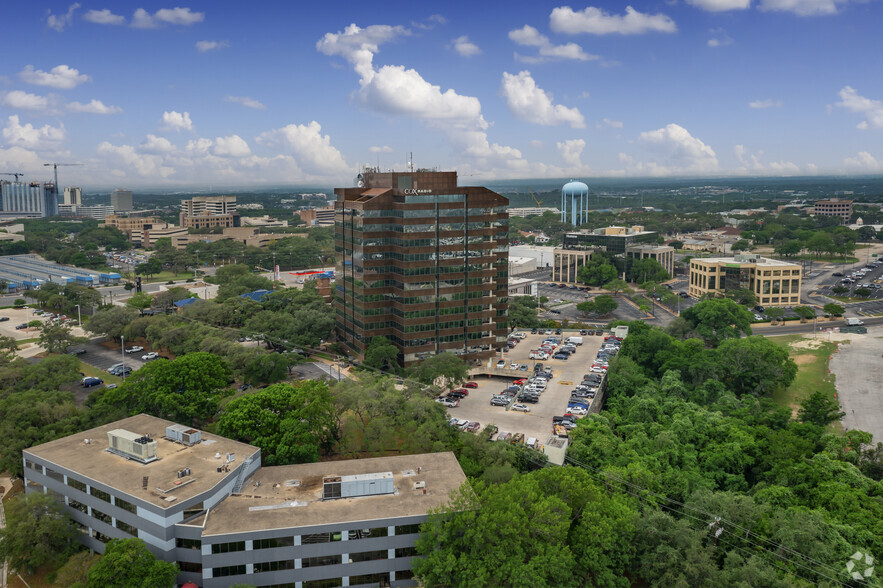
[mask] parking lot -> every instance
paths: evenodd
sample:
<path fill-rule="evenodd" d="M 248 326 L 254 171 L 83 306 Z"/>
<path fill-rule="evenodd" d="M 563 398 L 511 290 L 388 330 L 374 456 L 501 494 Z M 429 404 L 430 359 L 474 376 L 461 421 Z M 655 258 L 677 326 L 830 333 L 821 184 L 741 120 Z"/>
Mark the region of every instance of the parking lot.
<path fill-rule="evenodd" d="M 16 329 L 15 326 L 35 320 L 45 322 L 50 319 L 34 315 L 34 309 L 28 308 L 7 308 L 0 310 L 0 317 L 6 317 L 10 320 L 0 322 L 0 335 L 6 336 L 18 340 L 35 338 L 39 336 L 39 328 Z M 78 327 L 72 327 L 73 335 L 81 336 L 85 333 Z M 76 315 L 72 318 L 76 319 Z"/>
<path fill-rule="evenodd" d="M 450 416 L 479 422 L 482 428 L 489 424 L 495 424 L 501 432 L 523 433 L 525 438 L 535 437 L 540 443 L 545 443 L 552 434 L 552 417 L 562 415 L 566 412 L 570 393 L 588 371 L 603 341 L 603 336 L 583 336 L 583 343 L 568 360 L 534 360 L 528 358 L 529 352 L 536 349 L 547 336 L 543 334 L 528 335 L 513 349 L 504 354 L 507 371 L 511 371 L 511 378 L 496 376 L 477 376 L 473 379 L 479 388 L 469 389 L 469 395 L 460 400 L 459 406 L 448 409 Z M 491 406 L 490 401 L 493 395 L 501 393 L 515 379 L 532 375 L 536 362 L 552 369 L 553 377 L 536 404 L 527 404 L 532 412 L 522 413 L 503 407 Z M 509 369 L 512 362 L 529 366 L 526 371 Z M 565 331 L 561 337 L 576 336 L 579 332 Z"/>
<path fill-rule="evenodd" d="M 114 348 L 109 348 L 101 344 L 93 342 L 76 346 L 86 350 L 86 352 L 78 357 L 85 363 L 105 371 L 113 365 L 119 363 L 123 363 L 123 356 L 118 345 Z M 145 350 L 143 351 L 129 354 L 125 354 L 125 363 L 134 371 L 143 366 L 145 362 L 141 360 L 141 356 L 149 352 Z"/>

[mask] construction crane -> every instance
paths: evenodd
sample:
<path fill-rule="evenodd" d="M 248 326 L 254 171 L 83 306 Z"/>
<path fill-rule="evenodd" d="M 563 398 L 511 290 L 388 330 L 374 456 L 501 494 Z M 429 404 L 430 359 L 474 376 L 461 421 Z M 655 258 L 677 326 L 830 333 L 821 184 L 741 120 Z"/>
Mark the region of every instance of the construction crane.
<path fill-rule="evenodd" d="M 531 190 L 529 186 L 526 186 L 527 190 L 536 203 L 537 207 L 541 208 L 542 207 L 542 203 L 541 202 Z"/>
<path fill-rule="evenodd" d="M 52 166 L 54 171 L 54 186 L 55 194 L 58 195 L 58 185 L 57 166 L 79 166 L 84 165 L 79 163 L 44 163 L 43 166 Z"/>
<path fill-rule="evenodd" d="M 25 174 L 17 172 L 2 172 L 4 173 L 0 173 L 0 175 L 10 175 L 15 176 L 15 181 L 18 182 L 20 177 L 24 175 L 26 175 Z"/>

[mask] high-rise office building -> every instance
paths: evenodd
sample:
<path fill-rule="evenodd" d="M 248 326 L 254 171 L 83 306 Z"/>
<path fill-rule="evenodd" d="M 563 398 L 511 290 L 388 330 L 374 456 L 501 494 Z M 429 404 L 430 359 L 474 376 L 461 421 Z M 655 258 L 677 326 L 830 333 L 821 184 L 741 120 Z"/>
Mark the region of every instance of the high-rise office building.
<path fill-rule="evenodd" d="M 2 198 L 2 208 L 3 216 L 20 217 L 48 217 L 58 215 L 58 206 L 57 197 L 53 184 L 42 184 L 35 182 L 28 183 L 3 181 L 0 184 L 0 198 Z"/>
<path fill-rule="evenodd" d="M 117 212 L 124 212 L 133 210 L 133 196 L 132 191 L 124 189 L 118 188 L 113 190 L 110 197 L 110 206 Z"/>
<path fill-rule="evenodd" d="M 853 211 L 853 200 L 842 200 L 837 198 L 833 198 L 828 200 L 817 200 L 814 205 L 813 214 L 821 216 L 838 217 L 842 219 L 844 224 L 849 224 Z"/>
<path fill-rule="evenodd" d="M 338 337 L 353 354 L 361 357 L 374 336 L 385 336 L 400 350 L 399 361 L 404 367 L 446 350 L 470 361 L 492 357 L 505 343 L 507 334 L 508 230 L 508 199 L 483 187 L 458 187 L 456 172 L 419 171 L 398 173 L 367 170 L 358 177 L 359 187 L 336 189 L 335 248 L 338 261 L 334 300 Z"/>
<path fill-rule="evenodd" d="M 78 187 L 66 187 L 64 190 L 63 204 L 68 205 L 82 205 L 82 189 Z"/>
<path fill-rule="evenodd" d="M 238 227 L 240 224 L 236 201 L 236 196 L 203 196 L 181 201 L 180 223 L 181 227 L 201 228 L 230 227 Z"/>

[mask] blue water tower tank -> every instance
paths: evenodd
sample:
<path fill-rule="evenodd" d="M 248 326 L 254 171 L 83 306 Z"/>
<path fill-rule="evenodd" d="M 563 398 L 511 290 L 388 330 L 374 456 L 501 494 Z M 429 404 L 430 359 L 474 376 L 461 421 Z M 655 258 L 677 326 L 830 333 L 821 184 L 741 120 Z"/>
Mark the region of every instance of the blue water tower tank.
<path fill-rule="evenodd" d="M 588 215 L 589 195 L 588 186 L 582 182 L 572 180 L 562 187 L 561 222 L 569 222 L 576 226 L 581 225 L 587 221 Z M 568 211 L 570 215 L 568 218 Z"/>

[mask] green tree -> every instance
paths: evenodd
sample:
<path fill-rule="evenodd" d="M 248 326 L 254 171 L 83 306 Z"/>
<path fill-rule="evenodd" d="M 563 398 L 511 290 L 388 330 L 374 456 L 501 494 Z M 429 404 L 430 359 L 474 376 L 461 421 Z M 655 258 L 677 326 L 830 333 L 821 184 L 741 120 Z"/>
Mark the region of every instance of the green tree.
<path fill-rule="evenodd" d="M 721 342 L 716 351 L 717 361 L 721 375 L 721 379 L 729 389 L 734 391 L 737 395 L 752 394 L 756 396 L 770 396 L 774 390 L 787 387 L 793 381 L 797 371 L 797 365 L 789 356 L 787 350 L 766 338 L 759 336 L 751 336 L 741 339 L 728 339 Z"/>
<path fill-rule="evenodd" d="M 798 240 L 788 240 L 781 243 L 775 247 L 775 253 L 782 256 L 791 257 L 800 254 L 803 248 L 802 243 Z"/>
<path fill-rule="evenodd" d="M 321 450 L 328 450 L 337 436 L 337 423 L 330 393 L 326 384 L 318 381 L 302 381 L 295 384 L 275 384 L 259 391 L 233 400 L 227 405 L 217 423 L 218 434 L 253 444 L 261 448 L 264 465 L 278 465 L 314 462 L 319 460 Z"/>
<path fill-rule="evenodd" d="M 577 276 L 578 281 L 593 286 L 599 286 L 617 278 L 618 273 L 615 266 L 603 253 L 593 253 L 585 265 L 579 269 Z"/>
<path fill-rule="evenodd" d="M 34 492 L 22 495 L 4 504 L 7 522 L 5 529 L 0 529 L 0 561 L 7 560 L 11 568 L 21 573 L 32 574 L 39 568 L 47 564 L 56 567 L 63 563 L 74 550 L 75 540 L 78 534 L 70 518 L 52 495 Z"/>
<path fill-rule="evenodd" d="M 595 302 L 590 300 L 586 300 L 577 304 L 576 307 L 577 311 L 578 311 L 587 317 L 591 315 L 596 312 L 596 307 Z"/>
<path fill-rule="evenodd" d="M 629 281 L 637 283 L 656 282 L 663 282 L 671 278 L 663 266 L 657 261 L 651 258 L 635 259 L 632 262 L 627 273 L 627 277 Z"/>
<path fill-rule="evenodd" d="M 426 385 L 433 385 L 440 381 L 443 382 L 442 386 L 460 386 L 468 377 L 468 365 L 456 355 L 450 352 L 443 352 L 422 361 L 408 370 L 409 377 Z"/>
<path fill-rule="evenodd" d="M 273 285 L 272 281 L 258 274 L 248 274 L 238 276 L 227 281 L 221 281 L 216 297 L 216 302 L 223 302 L 229 299 L 243 294 L 260 290 L 268 290 L 272 289 Z"/>
<path fill-rule="evenodd" d="M 858 297 L 869 297 L 871 294 L 871 290 L 868 288 L 861 287 L 863 288 L 856 288 L 854 291 L 854 295 Z"/>
<path fill-rule="evenodd" d="M 398 348 L 389 341 L 386 337 L 380 336 L 374 336 L 366 349 L 363 364 L 367 368 L 376 370 L 398 372 L 400 367 L 398 361 L 399 355 Z"/>
<path fill-rule="evenodd" d="M 145 543 L 139 539 L 131 539 L 112 539 L 106 545 L 104 553 L 100 560 L 91 567 L 87 574 L 87 588 L 173 588 L 179 570 L 177 565 L 157 559 L 147 548 Z"/>
<path fill-rule="evenodd" d="M 51 353 L 63 353 L 73 344 L 88 340 L 87 339 L 73 335 L 69 326 L 62 323 L 55 323 L 51 321 L 47 321 L 41 325 L 39 337 L 39 345 Z"/>
<path fill-rule="evenodd" d="M 726 297 L 735 301 L 739 304 L 749 307 L 755 307 L 757 299 L 755 294 L 751 289 L 745 288 L 740 289 L 730 290 L 726 292 Z"/>
<path fill-rule="evenodd" d="M 614 279 L 604 284 L 602 287 L 605 290 L 611 291 L 614 295 L 618 293 L 631 294 L 635 291 L 628 286 L 628 283 L 621 279 Z"/>
<path fill-rule="evenodd" d="M 830 316 L 838 317 L 843 315 L 845 311 L 844 307 L 835 303 L 829 303 L 823 306 L 823 311 Z"/>
<path fill-rule="evenodd" d="M 100 555 L 89 551 L 80 551 L 70 556 L 57 572 L 54 584 L 61 587 L 81 587 L 85 586 L 89 569 L 100 559 Z"/>
<path fill-rule="evenodd" d="M 813 318 L 817 315 L 814 307 L 804 306 L 793 307 L 793 311 L 800 317 L 802 322 Z"/>
<path fill-rule="evenodd" d="M 140 311 L 149 308 L 153 301 L 153 295 L 148 293 L 140 292 L 132 295 L 126 302 L 127 307 Z"/>
<path fill-rule="evenodd" d="M 668 242 L 669 246 L 673 247 L 674 249 L 679 250 L 683 249 L 683 242 L 678 240 Z"/>
<path fill-rule="evenodd" d="M 837 286 L 832 287 L 832 292 L 836 295 L 841 295 L 845 294 L 849 292 L 849 288 L 846 287 L 841 285 L 837 285 Z"/>
<path fill-rule="evenodd" d="M 736 252 L 750 250 L 751 248 L 751 242 L 745 239 L 741 239 L 734 242 L 731 246 L 731 251 Z"/>
<path fill-rule="evenodd" d="M 612 296 L 608 295 L 599 295 L 594 299 L 595 311 L 601 316 L 609 314 L 618 308 L 618 304 Z"/>
<path fill-rule="evenodd" d="M 84 326 L 85 330 L 97 335 L 104 335 L 119 341 L 126 326 L 136 318 L 137 313 L 134 309 L 120 306 L 111 306 L 111 307 L 100 310 L 95 313 Z"/>
<path fill-rule="evenodd" d="M 227 388 L 231 379 L 230 370 L 224 359 L 206 351 L 183 354 L 172 361 L 151 361 L 128 377 L 124 384 L 115 389 L 104 391 L 95 406 L 121 407 L 131 414 L 144 413 L 184 423 L 204 423 L 209 421 L 217 411 L 221 399 L 229 393 Z"/>
<path fill-rule="evenodd" d="M 683 311 L 680 315 L 691 329 L 696 331 L 705 341 L 707 346 L 715 346 L 725 339 L 738 337 L 751 334 L 750 324 L 753 317 L 746 308 L 728 299 L 712 299 L 703 301 Z"/>
<path fill-rule="evenodd" d="M 186 288 L 180 287 L 171 287 L 166 290 L 161 292 L 154 297 L 151 302 L 152 307 L 165 310 L 173 307 L 175 302 L 186 299 L 186 298 L 197 297 L 197 295 Z"/>
<path fill-rule="evenodd" d="M 779 307 L 770 307 L 766 309 L 765 313 L 769 319 L 770 318 L 772 322 L 774 322 L 782 318 L 785 314 L 785 310 Z"/>
<path fill-rule="evenodd" d="M 136 266 L 135 271 L 135 275 L 142 275 L 148 277 L 158 274 L 162 272 L 162 263 L 156 257 L 151 257 L 149 260 Z"/>
<path fill-rule="evenodd" d="M 22 298 L 17 298 L 13 301 L 14 306 L 23 306 L 27 303 L 26 299 Z"/>
<path fill-rule="evenodd" d="M 833 239 L 829 233 L 822 231 L 817 231 L 809 238 L 805 244 L 806 248 L 816 254 L 816 256 L 820 256 L 824 253 L 833 251 L 835 247 Z"/>
<path fill-rule="evenodd" d="M 508 318 L 512 327 L 523 327 L 532 328 L 538 326 L 539 322 L 537 316 L 537 302 L 534 296 L 520 296 L 509 299 Z"/>
<path fill-rule="evenodd" d="M 815 391 L 801 403 L 801 407 L 798 412 L 798 418 L 801 422 L 814 424 L 820 427 L 824 427 L 833 422 L 841 420 L 846 414 L 840 410 L 839 403 L 829 398 L 821 391 Z"/>

